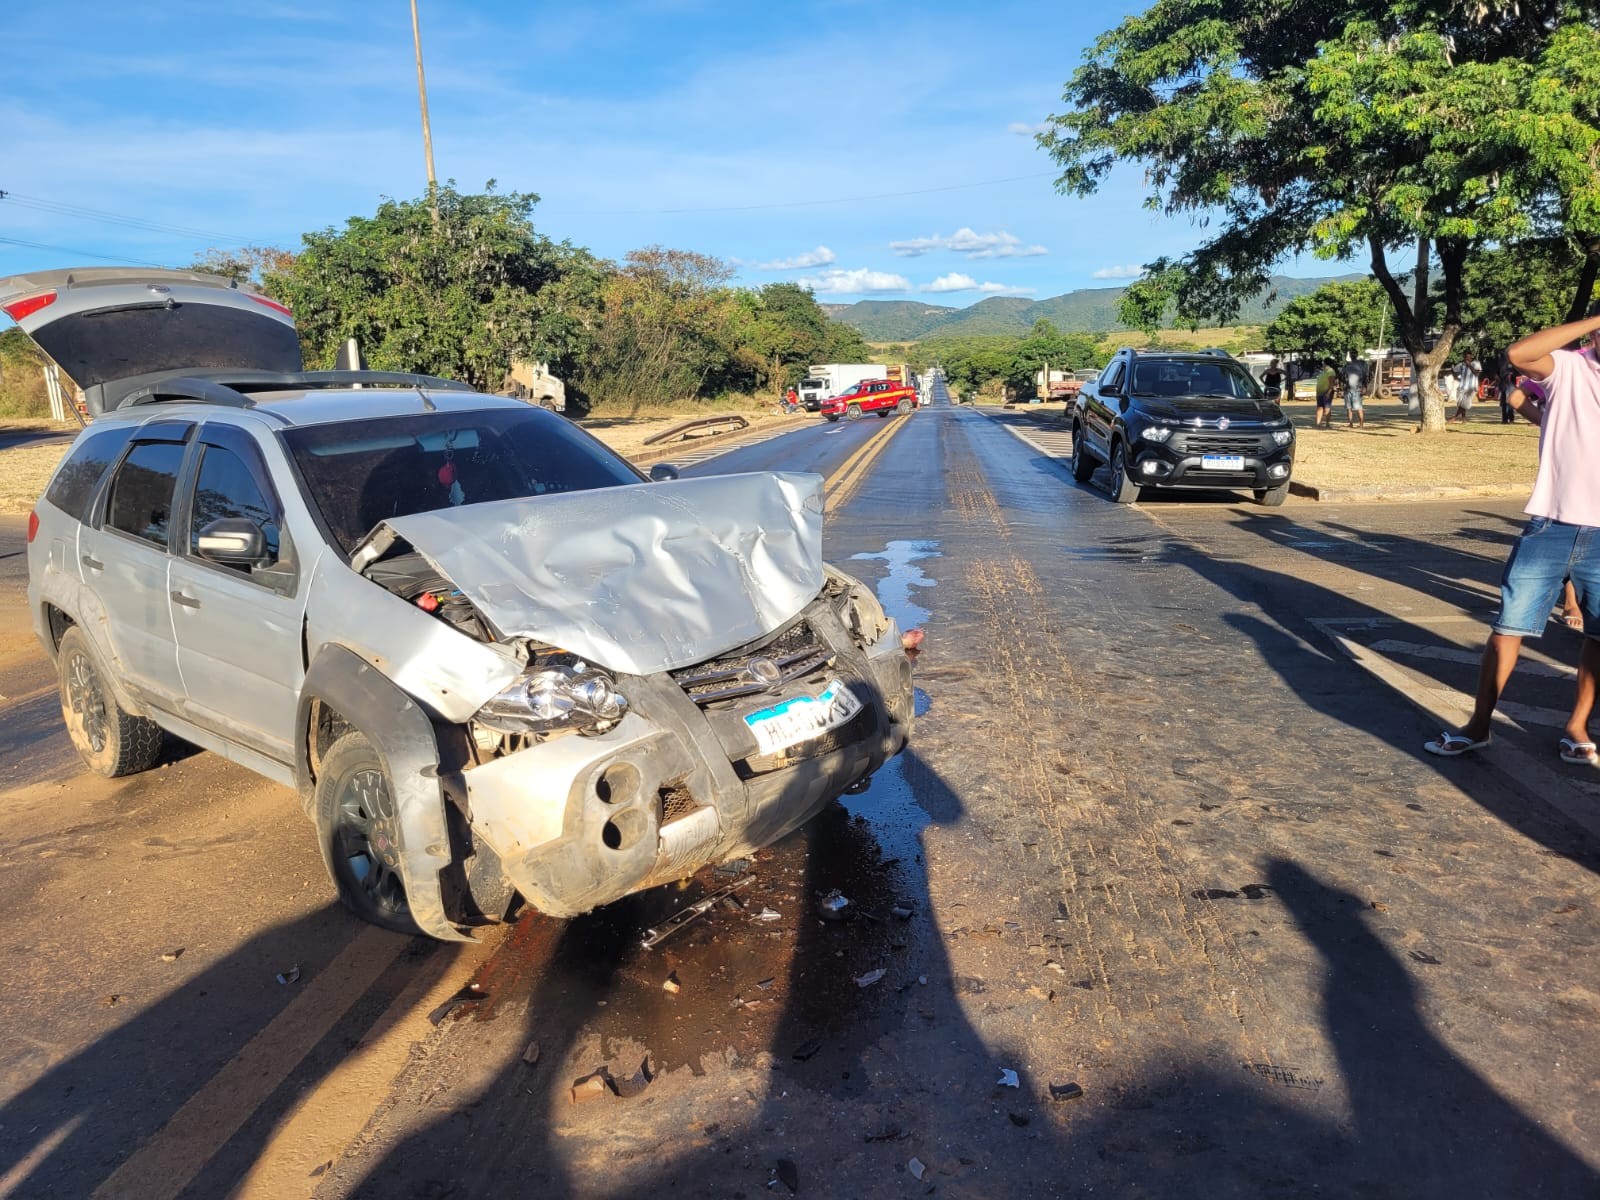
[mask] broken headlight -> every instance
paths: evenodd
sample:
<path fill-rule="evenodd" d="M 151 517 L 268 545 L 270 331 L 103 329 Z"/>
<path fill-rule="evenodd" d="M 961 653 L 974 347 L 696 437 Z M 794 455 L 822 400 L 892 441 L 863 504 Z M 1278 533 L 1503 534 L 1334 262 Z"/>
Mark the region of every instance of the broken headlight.
<path fill-rule="evenodd" d="M 875 645 L 888 629 L 890 622 L 877 598 L 862 583 L 829 567 L 829 581 L 833 595 L 834 608 L 842 623 L 862 646 Z"/>
<path fill-rule="evenodd" d="M 483 727 L 502 733 L 535 734 L 569 731 L 599 734 L 623 718 L 628 702 L 616 689 L 613 680 L 605 673 L 579 661 L 568 663 L 536 662 L 535 668 L 485 703 L 474 718 Z"/>

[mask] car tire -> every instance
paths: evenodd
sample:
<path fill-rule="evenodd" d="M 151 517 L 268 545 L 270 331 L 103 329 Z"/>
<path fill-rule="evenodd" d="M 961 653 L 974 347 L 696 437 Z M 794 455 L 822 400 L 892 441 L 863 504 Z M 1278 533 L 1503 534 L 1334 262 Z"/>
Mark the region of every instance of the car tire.
<path fill-rule="evenodd" d="M 1115 503 L 1124 505 L 1136 502 L 1140 496 L 1141 488 L 1128 473 L 1124 443 L 1119 440 L 1113 443 L 1110 465 L 1110 495 Z"/>
<path fill-rule="evenodd" d="M 862 410 L 859 404 L 852 404 L 848 406 L 846 416 L 851 421 L 858 421 L 862 418 L 863 414 Z"/>
<path fill-rule="evenodd" d="M 883 408 L 878 410 L 876 414 L 879 419 L 886 419 L 897 411 L 895 409 Z"/>
<path fill-rule="evenodd" d="M 342 735 L 321 759 L 314 796 L 315 817 L 323 860 L 343 904 L 362 920 L 398 933 L 413 935 L 422 932 L 411 915 L 398 865 L 401 848 L 397 804 L 381 757 L 365 734 L 355 730 Z"/>
<path fill-rule="evenodd" d="M 896 414 L 901 416 L 908 415 L 912 410 L 912 403 L 908 400 L 901 400 L 897 405 L 895 410 Z"/>
<path fill-rule="evenodd" d="M 58 679 L 62 714 L 71 741 L 88 769 L 104 777 L 115 778 L 144 771 L 155 765 L 163 745 L 163 731 L 154 721 L 127 713 L 121 707 L 87 635 L 78 626 L 70 626 L 62 638 L 57 651 Z"/>
<path fill-rule="evenodd" d="M 1269 488 L 1253 490 L 1256 502 L 1264 506 L 1273 507 L 1281 506 L 1289 494 L 1290 488 L 1289 480 Z"/>
<path fill-rule="evenodd" d="M 1072 472 L 1074 480 L 1080 483 L 1088 483 L 1100 464 L 1088 453 L 1081 423 L 1075 423 L 1072 430 Z"/>
<path fill-rule="evenodd" d="M 831 423 L 839 421 L 840 418 L 838 414 L 824 414 L 827 421 Z"/>

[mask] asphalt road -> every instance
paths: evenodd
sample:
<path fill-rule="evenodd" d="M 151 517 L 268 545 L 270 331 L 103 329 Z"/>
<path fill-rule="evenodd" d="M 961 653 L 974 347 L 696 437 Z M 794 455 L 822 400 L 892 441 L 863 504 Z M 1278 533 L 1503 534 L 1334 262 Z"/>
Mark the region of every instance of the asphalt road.
<path fill-rule="evenodd" d="M 434 947 L 359 928 L 336 907 L 294 796 L 208 755 L 180 755 L 143 778 L 108 784 L 80 773 L 60 731 L 47 669 L 24 629 L 15 570 L 20 524 L 0 522 L 0 674 L 6 990 L 0 1001 L 0 1194 L 392 1196 L 758 1194 L 792 1168 L 804 1195 L 1133 1195 L 1594 1196 L 1600 1179 L 1597 903 L 1600 798 L 1592 775 L 1556 762 L 1550 717 L 1568 703 L 1578 642 L 1563 630 L 1541 639 L 1490 751 L 1476 761 L 1431 760 L 1419 746 L 1462 700 L 1519 506 L 1503 503 L 1259 507 L 1223 497 L 1120 508 L 1066 476 L 1053 430 L 1026 416 L 937 406 L 899 422 L 807 427 L 690 470 L 837 469 L 872 436 L 888 437 L 857 487 L 829 509 L 828 557 L 872 582 L 902 622 L 927 628 L 915 745 L 872 784 L 750 864 L 738 909 L 719 908 L 653 952 L 639 948 L 638 931 L 732 877 L 709 875 L 568 923 L 527 917 L 482 948 Z M 635 1094 L 573 1104 L 572 1081 L 604 1065 Z M 824 924 L 817 901 L 834 888 L 851 898 L 855 920 Z M 470 1004 L 447 1003 L 470 977 L 483 986 Z"/>

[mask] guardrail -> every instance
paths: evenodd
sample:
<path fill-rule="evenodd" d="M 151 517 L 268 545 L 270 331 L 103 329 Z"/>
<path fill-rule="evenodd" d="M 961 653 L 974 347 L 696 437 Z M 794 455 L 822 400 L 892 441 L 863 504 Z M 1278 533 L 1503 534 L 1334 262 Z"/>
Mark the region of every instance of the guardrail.
<path fill-rule="evenodd" d="M 744 417 L 737 414 L 698 419 L 682 423 L 670 429 L 644 439 L 643 445 L 653 445 L 677 437 L 686 437 L 698 430 L 727 426 L 730 432 L 748 428 L 750 422 Z"/>

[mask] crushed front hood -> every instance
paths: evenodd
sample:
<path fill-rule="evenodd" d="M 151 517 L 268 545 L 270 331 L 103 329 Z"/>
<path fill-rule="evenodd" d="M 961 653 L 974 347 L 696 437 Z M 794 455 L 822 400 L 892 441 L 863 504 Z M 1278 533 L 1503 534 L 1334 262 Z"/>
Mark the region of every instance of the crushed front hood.
<path fill-rule="evenodd" d="M 691 665 L 770 633 L 795 616 L 822 589 L 822 480 L 813 474 L 761 473 L 642 484 L 465 506 L 392 519 L 380 526 L 408 542 L 452 581 L 503 637 L 524 637 L 567 650 L 616 671 L 642 675 Z"/>

